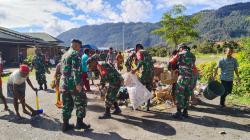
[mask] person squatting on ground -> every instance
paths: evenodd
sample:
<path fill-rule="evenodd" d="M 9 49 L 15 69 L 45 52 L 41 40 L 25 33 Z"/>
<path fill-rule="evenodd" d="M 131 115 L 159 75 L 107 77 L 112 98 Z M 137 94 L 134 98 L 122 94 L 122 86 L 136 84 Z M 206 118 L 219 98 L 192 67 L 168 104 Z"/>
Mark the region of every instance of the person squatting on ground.
<path fill-rule="evenodd" d="M 36 74 L 36 79 L 40 87 L 38 88 L 41 90 L 47 90 L 47 84 L 45 72 L 46 74 L 46 71 L 49 75 L 50 73 L 46 64 L 45 60 L 45 56 L 42 54 L 41 49 L 37 48 L 35 52 L 36 55 L 33 57 L 32 64 L 32 69 L 34 68 L 36 71 L 35 76 Z M 43 87 L 44 84 L 44 89 Z"/>
<path fill-rule="evenodd" d="M 192 83 L 191 85 L 193 78 L 193 70 L 195 63 L 196 59 L 193 53 L 190 52 L 190 48 L 188 47 L 184 44 L 180 44 L 179 46 L 178 44 L 178 55 L 174 56 L 176 57 L 169 62 L 173 64 L 177 64 L 178 75 L 179 74 L 177 82 L 175 91 L 177 107 L 177 111 L 173 116 L 174 118 L 181 119 L 184 117 L 187 118 L 188 116 L 188 108 L 190 96 L 192 95 Z M 183 109 L 183 113 L 182 111 Z"/>
<path fill-rule="evenodd" d="M 233 87 L 234 73 L 235 72 L 237 76 L 237 80 L 239 84 L 240 82 L 240 81 L 238 69 L 239 65 L 238 64 L 237 59 L 236 59 L 232 56 L 234 51 L 233 48 L 226 48 L 225 52 L 226 54 L 226 58 L 224 58 L 220 59 L 216 67 L 215 72 L 213 77 L 213 81 L 217 75 L 219 67 L 221 70 L 220 79 L 225 89 L 225 93 L 221 96 L 220 103 L 221 107 L 225 107 L 225 102 L 227 95 L 229 95 L 232 91 Z"/>
<path fill-rule="evenodd" d="M 2 78 L 1 78 L 3 70 L 3 63 L 2 54 L 0 51 L 0 98 L 1 98 L 3 102 L 5 107 L 4 108 L 5 112 L 6 110 L 7 112 L 8 108 L 7 104 L 6 99 L 3 94 L 2 85 Z"/>
<path fill-rule="evenodd" d="M 139 77 L 140 82 L 151 92 L 153 87 L 154 69 L 154 63 L 152 59 L 152 57 L 144 48 L 141 44 L 137 44 L 135 49 L 136 51 L 136 65 L 137 63 L 136 69 L 132 70 L 132 73 L 136 73 L 136 71 L 141 71 L 141 75 Z M 149 99 L 146 104 L 146 110 L 149 111 L 150 103 L 150 99 Z"/>
<path fill-rule="evenodd" d="M 81 60 L 82 74 L 83 86 L 86 91 L 89 92 L 91 91 L 89 82 L 88 77 L 88 68 L 87 61 L 90 55 L 90 50 L 86 48 L 84 51 L 84 55 L 83 53 Z"/>
<path fill-rule="evenodd" d="M 71 114 L 74 108 L 74 104 L 76 107 L 76 117 L 77 115 L 76 129 L 89 129 L 91 125 L 88 125 L 83 122 L 83 118 L 85 118 L 86 114 L 87 99 L 86 95 L 83 91 L 82 89 L 81 68 L 81 56 L 79 55 L 80 47 L 82 43 L 78 40 L 74 39 L 71 42 L 71 46 L 69 50 L 63 55 L 61 62 L 61 66 L 62 72 L 60 88 L 62 95 L 63 104 L 62 113 L 63 120 L 62 131 L 64 132 L 68 130 L 73 129 L 73 125 L 69 125 L 69 119 L 71 118 Z"/>
<path fill-rule="evenodd" d="M 30 71 L 28 66 L 26 65 L 20 65 L 20 68 L 12 73 L 9 77 L 7 85 L 7 93 L 9 97 L 14 97 L 14 98 L 13 102 L 16 113 L 19 118 L 21 118 L 20 114 L 19 113 L 19 105 L 18 100 L 19 100 L 21 104 L 23 109 L 23 113 L 27 114 L 28 115 L 33 116 L 38 114 L 40 113 L 36 111 L 25 102 L 25 92 L 26 86 L 25 81 L 27 81 L 27 82 L 31 88 L 35 91 L 37 91 L 37 90 L 32 84 L 28 76 Z M 26 110 L 26 106 L 31 112 L 30 114 L 30 112 Z"/>
<path fill-rule="evenodd" d="M 121 86 L 122 86 L 123 80 L 122 76 L 121 75 L 111 64 L 105 63 L 103 64 L 97 64 L 97 68 L 99 71 L 101 76 L 101 80 L 100 83 L 103 87 L 107 82 L 109 85 L 107 92 L 105 96 L 105 112 L 101 117 L 100 115 L 99 119 L 106 119 L 111 118 L 110 110 L 113 104 L 115 108 L 115 111 L 111 114 L 115 114 L 116 115 L 121 113 L 121 111 L 118 105 L 117 99 L 117 95 Z"/>

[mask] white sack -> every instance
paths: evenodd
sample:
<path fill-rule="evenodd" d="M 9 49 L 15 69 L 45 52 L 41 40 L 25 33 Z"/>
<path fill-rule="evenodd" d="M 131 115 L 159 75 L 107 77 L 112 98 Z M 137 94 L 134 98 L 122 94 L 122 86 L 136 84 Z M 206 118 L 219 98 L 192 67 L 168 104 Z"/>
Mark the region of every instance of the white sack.
<path fill-rule="evenodd" d="M 140 82 L 136 76 L 136 75 L 129 73 L 127 73 L 123 75 L 124 80 L 124 84 L 126 87 L 128 91 L 129 95 L 130 101 L 133 107 L 133 109 L 136 109 L 141 105 L 149 100 L 152 96 L 151 92 L 147 90 L 145 86 Z"/>

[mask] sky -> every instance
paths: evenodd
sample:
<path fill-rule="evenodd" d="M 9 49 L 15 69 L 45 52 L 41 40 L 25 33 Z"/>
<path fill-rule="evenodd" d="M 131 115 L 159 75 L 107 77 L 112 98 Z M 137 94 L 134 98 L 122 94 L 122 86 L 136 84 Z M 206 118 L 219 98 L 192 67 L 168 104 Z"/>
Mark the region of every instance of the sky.
<path fill-rule="evenodd" d="M 207 9 L 217 9 L 225 5 L 228 5 L 240 2 L 250 2 L 250 0 L 0 0 L 0 26 L 3 27 L 12 29 L 21 32 L 46 32 L 54 36 L 56 36 L 63 32 L 68 30 L 72 28 L 77 28 L 84 25 L 91 25 L 107 23 L 127 22 L 156 22 L 160 21 L 162 14 L 171 8 L 174 4 L 180 4 L 184 5 L 187 9 L 186 14 L 191 14 Z"/>

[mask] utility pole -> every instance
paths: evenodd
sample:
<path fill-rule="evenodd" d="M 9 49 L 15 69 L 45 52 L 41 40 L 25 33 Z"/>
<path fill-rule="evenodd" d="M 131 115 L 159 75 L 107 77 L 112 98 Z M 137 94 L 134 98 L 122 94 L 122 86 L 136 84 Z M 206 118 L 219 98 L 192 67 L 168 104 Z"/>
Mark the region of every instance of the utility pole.
<path fill-rule="evenodd" d="M 123 53 L 125 50 L 125 42 L 124 38 L 125 26 L 125 22 L 124 25 L 122 27 L 122 32 L 123 44 Z"/>

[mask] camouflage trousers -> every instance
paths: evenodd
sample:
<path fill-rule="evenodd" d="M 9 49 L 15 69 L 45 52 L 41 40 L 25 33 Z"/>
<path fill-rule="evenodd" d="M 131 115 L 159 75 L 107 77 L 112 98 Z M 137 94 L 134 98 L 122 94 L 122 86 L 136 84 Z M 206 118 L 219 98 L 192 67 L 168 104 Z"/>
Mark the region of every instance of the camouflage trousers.
<path fill-rule="evenodd" d="M 192 87 L 192 78 L 184 77 L 179 76 L 178 80 L 176 84 L 175 92 L 175 96 L 177 104 L 177 108 L 183 109 L 187 109 L 189 104 L 189 99 L 193 92 L 191 91 L 193 90 Z"/>
<path fill-rule="evenodd" d="M 71 114 L 74 108 L 74 104 L 76 107 L 76 114 L 77 118 L 83 118 L 87 115 L 86 114 L 87 98 L 85 93 L 82 92 L 78 93 L 66 92 L 68 91 L 62 93 L 62 99 L 63 103 L 62 114 L 63 119 L 69 119 L 71 118 Z"/>
<path fill-rule="evenodd" d="M 111 108 L 113 104 L 117 101 L 117 95 L 121 86 L 119 85 L 120 86 L 115 85 L 117 86 L 111 85 L 109 85 L 107 92 L 105 96 L 105 105 L 107 108 Z"/>
<path fill-rule="evenodd" d="M 36 71 L 36 79 L 39 85 L 42 85 L 47 83 L 46 78 L 46 77 L 45 73 L 43 73 Z"/>

